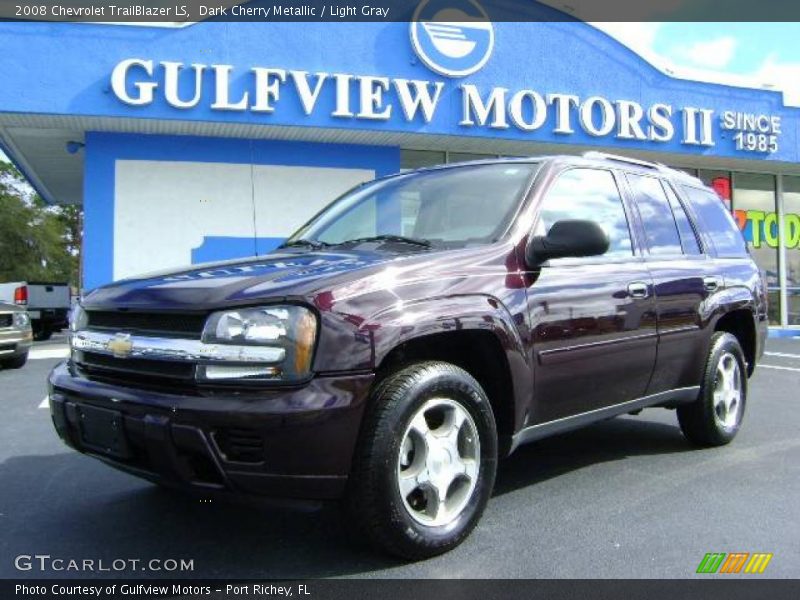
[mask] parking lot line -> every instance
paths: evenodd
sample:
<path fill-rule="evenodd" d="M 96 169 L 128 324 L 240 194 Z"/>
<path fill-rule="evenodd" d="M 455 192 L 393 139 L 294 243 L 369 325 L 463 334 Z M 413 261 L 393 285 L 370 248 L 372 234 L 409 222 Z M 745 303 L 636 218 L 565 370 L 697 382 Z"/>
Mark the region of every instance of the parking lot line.
<path fill-rule="evenodd" d="M 49 396 L 45 396 L 45 397 L 42 401 L 38 406 L 39 409 L 44 409 L 49 408 Z"/>
<path fill-rule="evenodd" d="M 795 354 L 776 352 L 765 352 L 764 354 L 768 356 L 782 357 L 787 358 L 796 358 L 800 359 L 800 354 Z"/>
<path fill-rule="evenodd" d="M 777 366 L 773 365 L 759 364 L 756 368 L 763 368 L 779 370 L 785 370 L 789 371 L 800 372 L 800 368 L 792 367 Z"/>
<path fill-rule="evenodd" d="M 28 358 L 32 360 L 63 358 L 67 358 L 69 355 L 69 347 L 60 347 L 58 348 L 32 348 L 29 352 Z"/>

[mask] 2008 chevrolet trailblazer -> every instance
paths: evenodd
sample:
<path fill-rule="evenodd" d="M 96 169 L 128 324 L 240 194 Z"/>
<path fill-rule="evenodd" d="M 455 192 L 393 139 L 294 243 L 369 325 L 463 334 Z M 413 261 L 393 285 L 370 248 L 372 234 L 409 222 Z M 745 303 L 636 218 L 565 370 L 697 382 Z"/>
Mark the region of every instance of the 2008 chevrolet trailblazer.
<path fill-rule="evenodd" d="M 747 381 L 763 351 L 767 321 L 764 283 L 731 216 L 718 196 L 695 178 L 653 163 L 593 153 L 583 156 L 481 161 L 400 174 L 362 185 L 325 208 L 277 250 L 267 256 L 121 281 L 91 292 L 72 316 L 71 357 L 50 375 L 50 405 L 56 430 L 69 445 L 123 470 L 164 484 L 241 494 L 313 499 L 343 498 L 351 525 L 380 547 L 403 557 L 422 559 L 460 544 L 476 524 L 491 494 L 498 460 L 524 442 L 646 407 L 676 408 L 680 428 L 693 444 L 711 446 L 729 443 L 739 430 L 745 408 Z"/>

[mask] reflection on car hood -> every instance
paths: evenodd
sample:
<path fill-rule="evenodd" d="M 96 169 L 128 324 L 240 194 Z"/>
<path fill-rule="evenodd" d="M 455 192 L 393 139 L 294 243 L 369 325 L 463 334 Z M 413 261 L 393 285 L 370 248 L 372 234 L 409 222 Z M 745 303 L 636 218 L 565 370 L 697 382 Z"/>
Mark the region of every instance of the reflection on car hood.
<path fill-rule="evenodd" d="M 357 271 L 370 271 L 386 263 L 400 260 L 419 253 L 399 255 L 383 252 L 353 250 L 304 252 L 295 250 L 279 250 L 266 256 L 238 261 L 200 265 L 184 270 L 145 275 L 134 279 L 124 280 L 95 290 L 85 298 L 84 303 L 88 308 L 121 307 L 136 309 L 166 309 L 185 308 L 198 310 L 228 304 L 245 304 L 260 300 L 305 295 L 341 276 L 348 276 Z"/>

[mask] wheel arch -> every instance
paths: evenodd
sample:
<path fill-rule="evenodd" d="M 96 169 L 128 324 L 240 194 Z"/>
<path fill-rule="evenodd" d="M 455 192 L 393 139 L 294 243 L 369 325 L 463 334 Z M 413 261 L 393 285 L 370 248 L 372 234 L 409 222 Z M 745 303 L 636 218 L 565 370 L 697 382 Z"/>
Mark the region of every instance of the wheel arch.
<path fill-rule="evenodd" d="M 384 334 L 376 349 L 376 386 L 389 374 L 410 363 L 429 360 L 445 361 L 464 369 L 476 379 L 489 398 L 496 419 L 501 456 L 509 451 L 513 434 L 520 429 L 532 385 L 531 374 L 520 333 L 509 312 L 493 297 L 464 297 L 425 301 L 424 306 L 414 305 L 383 314 L 379 320 Z M 408 315 L 428 315 L 424 318 L 411 320 Z"/>
<path fill-rule="evenodd" d="M 720 315 L 714 325 L 714 332 L 726 332 L 736 337 L 743 351 L 747 365 L 747 371 L 748 377 L 751 376 L 754 370 L 757 358 L 757 337 L 755 319 L 752 309 L 747 308 L 735 308 Z"/>

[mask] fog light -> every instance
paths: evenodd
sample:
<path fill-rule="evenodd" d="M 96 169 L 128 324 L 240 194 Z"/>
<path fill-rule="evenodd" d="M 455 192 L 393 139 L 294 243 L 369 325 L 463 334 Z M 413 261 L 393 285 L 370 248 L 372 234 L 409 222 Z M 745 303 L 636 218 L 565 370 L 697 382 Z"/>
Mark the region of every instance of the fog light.
<path fill-rule="evenodd" d="M 257 378 L 262 379 L 279 378 L 281 373 L 279 368 L 271 366 L 247 365 L 243 366 L 225 365 L 207 365 L 202 368 L 204 378 L 208 380 L 238 379 Z"/>

